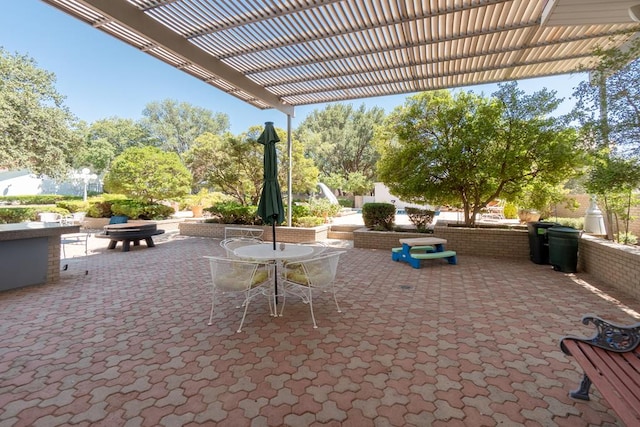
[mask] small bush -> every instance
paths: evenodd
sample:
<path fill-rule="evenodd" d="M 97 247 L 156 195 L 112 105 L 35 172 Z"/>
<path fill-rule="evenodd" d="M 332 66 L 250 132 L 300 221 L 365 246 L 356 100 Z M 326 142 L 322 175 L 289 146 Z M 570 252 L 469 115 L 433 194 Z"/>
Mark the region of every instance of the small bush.
<path fill-rule="evenodd" d="M 339 204 L 343 207 L 350 208 L 354 208 L 354 200 L 350 198 L 338 198 L 338 200 Z"/>
<path fill-rule="evenodd" d="M 111 210 L 114 215 L 119 215 L 126 216 L 130 219 L 155 220 L 165 219 L 171 216 L 174 212 L 173 208 L 165 205 L 153 203 L 145 203 L 135 200 L 118 200 L 112 202 Z"/>
<path fill-rule="evenodd" d="M 362 210 L 362 214 L 364 223 L 367 228 L 380 231 L 391 231 L 393 228 L 395 220 L 395 215 L 396 209 L 394 205 L 389 203 L 364 203 Z"/>
<path fill-rule="evenodd" d="M 422 232 L 426 231 L 431 224 L 435 215 L 435 211 L 431 210 L 427 210 L 416 208 L 410 207 L 406 207 L 405 210 L 410 220 L 414 225 L 418 232 Z"/>
<path fill-rule="evenodd" d="M 50 194 L 42 194 L 40 195 L 31 195 L 9 196 L 0 196 L 0 200 L 8 204 L 31 205 L 40 205 L 55 204 L 60 201 L 65 200 L 82 200 L 82 197 L 73 196 Z"/>
<path fill-rule="evenodd" d="M 335 204 L 331 203 L 328 199 L 324 198 L 311 198 L 308 203 L 309 210 L 311 216 L 326 217 L 334 217 L 340 211 L 341 207 L 339 204 Z"/>
<path fill-rule="evenodd" d="M 111 209 L 112 207 L 112 201 L 102 200 L 104 201 L 96 201 L 90 204 L 87 210 L 87 217 L 96 218 L 109 218 L 114 215 Z"/>
<path fill-rule="evenodd" d="M 66 210 L 71 213 L 80 212 L 86 212 L 89 207 L 89 203 L 82 200 L 65 200 L 56 202 L 56 207 Z"/>
<path fill-rule="evenodd" d="M 518 209 L 516 205 L 512 203 L 506 203 L 503 210 L 503 214 L 506 219 L 514 219 L 518 218 Z"/>
<path fill-rule="evenodd" d="M 292 223 L 294 227 L 310 227 L 308 228 L 319 226 L 324 224 L 324 219 L 320 217 L 310 216 L 305 216 L 303 217 L 299 217 L 294 220 L 292 218 Z"/>
<path fill-rule="evenodd" d="M 635 235 L 630 232 L 629 233 L 621 232 L 617 234 L 617 242 L 622 244 L 629 245 L 635 245 L 638 243 L 638 239 Z"/>
<path fill-rule="evenodd" d="M 257 211 L 257 206 L 243 206 L 236 202 L 227 202 L 225 203 L 219 203 L 204 210 L 208 212 L 213 216 L 206 222 L 212 222 L 228 224 L 258 225 L 263 223 L 256 213 Z"/>
<path fill-rule="evenodd" d="M 552 217 L 550 218 L 546 218 L 545 221 L 556 222 L 563 226 L 570 227 L 580 230 L 582 230 L 584 225 L 584 218 L 580 217 L 581 218 L 561 218 L 563 217 L 557 218 Z"/>
<path fill-rule="evenodd" d="M 12 208 L 0 208 L 0 223 L 5 224 L 10 224 L 31 221 L 38 221 L 37 214 L 39 212 L 36 208 L 28 207 L 14 207 Z"/>

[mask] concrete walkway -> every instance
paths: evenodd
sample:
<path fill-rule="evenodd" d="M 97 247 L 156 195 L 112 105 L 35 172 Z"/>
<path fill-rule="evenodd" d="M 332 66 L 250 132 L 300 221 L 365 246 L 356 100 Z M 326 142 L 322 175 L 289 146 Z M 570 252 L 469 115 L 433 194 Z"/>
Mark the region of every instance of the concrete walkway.
<path fill-rule="evenodd" d="M 479 257 L 460 257 L 458 266 L 437 259 L 418 270 L 391 260 L 388 251 L 349 249 L 341 258 L 337 278 L 342 313 L 337 313 L 329 293 L 314 301 L 319 329 L 313 329 L 307 305 L 289 300 L 283 318 L 270 318 L 266 300 L 253 301 L 242 333 L 235 333 L 242 311 L 226 296 L 215 313 L 213 326 L 207 326 L 210 304 L 209 271 L 202 255 L 223 255 L 218 240 L 186 237 L 170 232 L 157 238 L 156 248 L 134 247 L 127 253 L 106 250 L 106 241 L 94 242 L 85 267 L 83 258 L 72 259 L 60 282 L 0 293 L 0 426 L 320 426 L 619 426 L 617 418 L 595 389 L 590 402 L 574 401 L 566 394 L 577 385 L 582 375 L 573 360 L 562 354 L 557 343 L 562 334 L 592 334 L 579 320 L 584 313 L 594 313 L 621 323 L 635 322 L 640 303 L 594 282 L 588 275 L 555 273 L 549 266 Z"/>

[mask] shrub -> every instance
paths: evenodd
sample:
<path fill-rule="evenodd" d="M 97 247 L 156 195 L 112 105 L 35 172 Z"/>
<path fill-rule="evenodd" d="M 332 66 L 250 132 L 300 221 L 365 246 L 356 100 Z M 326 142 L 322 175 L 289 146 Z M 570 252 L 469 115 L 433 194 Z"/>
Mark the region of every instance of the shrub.
<path fill-rule="evenodd" d="M 570 227 L 580 230 L 584 229 L 583 228 L 584 222 L 584 218 L 564 218 L 560 217 L 562 218 L 548 218 L 544 220 L 547 221 L 556 222 L 563 226 Z"/>
<path fill-rule="evenodd" d="M 112 201 L 106 200 L 96 201 L 90 204 L 87 210 L 87 217 L 98 218 L 109 218 L 113 216 L 112 207 Z"/>
<path fill-rule="evenodd" d="M 304 217 L 299 217 L 294 220 L 292 218 L 292 223 L 294 227 L 315 227 L 324 224 L 324 219 L 320 217 L 310 216 L 302 216 Z"/>
<path fill-rule="evenodd" d="M 257 206 L 243 206 L 236 202 L 227 202 L 223 203 L 219 203 L 204 210 L 212 214 L 212 218 L 206 221 L 208 222 L 212 222 L 228 224 L 240 224 L 251 225 L 262 224 L 262 222 L 256 213 L 257 211 Z"/>
<path fill-rule="evenodd" d="M 174 212 L 173 208 L 165 205 L 154 203 L 145 203 L 135 200 L 118 200 L 112 202 L 111 209 L 113 215 L 119 215 L 126 216 L 131 219 L 152 220 L 166 219 L 171 216 Z"/>
<path fill-rule="evenodd" d="M 395 220 L 395 215 L 396 209 L 394 205 L 389 203 L 366 203 L 363 205 L 362 212 L 363 220 L 366 227 L 370 229 L 384 231 L 391 231 L 393 228 Z"/>
<path fill-rule="evenodd" d="M 427 230 L 429 225 L 431 224 L 435 215 L 435 211 L 431 210 L 426 210 L 418 208 L 406 207 L 405 210 L 410 220 L 414 225 L 419 232 L 423 232 Z"/>
<path fill-rule="evenodd" d="M 31 205 L 40 205 L 55 204 L 60 201 L 65 200 L 82 200 L 82 197 L 61 195 L 53 194 L 39 194 L 41 195 L 0 196 L 0 201 L 4 201 L 8 204 Z"/>
<path fill-rule="evenodd" d="M 14 207 L 12 208 L 0 208 L 0 223 L 4 224 L 8 224 L 24 222 L 29 221 L 38 221 L 37 214 L 39 212 L 36 208 L 26 207 Z"/>
<path fill-rule="evenodd" d="M 638 243 L 638 239 L 635 235 L 630 232 L 626 233 L 625 232 L 622 232 L 618 233 L 617 238 L 618 243 L 620 243 L 628 245 L 635 245 Z"/>
<path fill-rule="evenodd" d="M 82 212 L 86 212 L 89 207 L 89 203 L 82 200 L 63 200 L 56 203 L 56 207 L 67 210 L 69 213 Z"/>
<path fill-rule="evenodd" d="M 309 210 L 311 216 L 326 217 L 333 217 L 340 211 L 341 207 L 339 204 L 335 204 L 331 203 L 328 199 L 322 198 L 311 198 L 308 203 Z"/>
<path fill-rule="evenodd" d="M 354 206 L 354 200 L 350 198 L 338 198 L 338 201 L 341 206 L 347 208 L 353 208 Z"/>
<path fill-rule="evenodd" d="M 506 203 L 503 210 L 503 214 L 506 219 L 514 219 L 518 218 L 518 209 L 516 205 L 512 203 Z"/>

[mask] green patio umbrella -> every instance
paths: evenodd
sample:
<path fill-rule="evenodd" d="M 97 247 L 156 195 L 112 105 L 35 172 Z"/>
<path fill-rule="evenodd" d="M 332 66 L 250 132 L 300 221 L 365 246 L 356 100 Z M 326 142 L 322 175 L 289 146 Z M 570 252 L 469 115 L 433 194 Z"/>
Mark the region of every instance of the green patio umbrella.
<path fill-rule="evenodd" d="M 258 142 L 264 145 L 264 177 L 262 190 L 257 212 L 262 219 L 264 223 L 272 225 L 273 238 L 273 249 L 276 250 L 276 223 L 282 223 L 284 219 L 284 210 L 278 176 L 277 157 L 275 143 L 280 141 L 280 140 L 273 126 L 273 122 L 266 122 L 264 131 L 258 139 Z"/>

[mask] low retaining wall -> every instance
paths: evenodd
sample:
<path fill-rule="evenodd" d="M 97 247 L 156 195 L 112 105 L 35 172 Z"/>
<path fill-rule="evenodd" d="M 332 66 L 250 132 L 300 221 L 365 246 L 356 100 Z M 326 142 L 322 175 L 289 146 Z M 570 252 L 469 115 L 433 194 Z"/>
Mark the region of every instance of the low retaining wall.
<path fill-rule="evenodd" d="M 289 243 L 297 243 L 326 240 L 329 227 L 325 225 L 311 228 L 278 226 L 276 230 L 276 240 Z M 181 235 L 198 237 L 206 237 L 224 239 L 224 230 L 229 224 L 206 223 L 202 221 L 187 220 L 179 224 L 179 230 Z M 254 226 L 252 225 L 245 228 L 262 228 L 264 231 L 263 240 L 268 241 L 272 241 L 272 226 Z M 244 227 L 241 225 L 231 225 L 234 227 Z"/>
<path fill-rule="evenodd" d="M 579 244 L 579 252 L 578 269 L 591 275 L 603 282 L 640 300 L 640 248 L 618 244 L 610 241 L 583 234 Z"/>
<path fill-rule="evenodd" d="M 354 248 L 389 249 L 400 246 L 399 239 L 404 238 L 422 237 L 431 236 L 447 239 L 446 248 L 455 251 L 460 255 L 476 255 L 505 258 L 529 259 L 529 247 L 527 231 L 522 230 L 450 227 L 440 227 L 436 226 L 433 234 L 402 232 L 383 232 L 369 231 L 366 227 L 354 231 Z"/>

